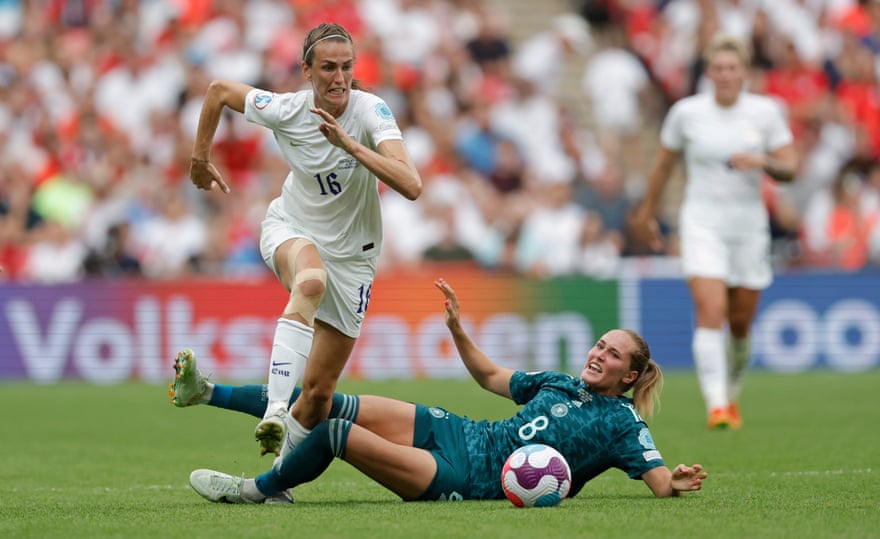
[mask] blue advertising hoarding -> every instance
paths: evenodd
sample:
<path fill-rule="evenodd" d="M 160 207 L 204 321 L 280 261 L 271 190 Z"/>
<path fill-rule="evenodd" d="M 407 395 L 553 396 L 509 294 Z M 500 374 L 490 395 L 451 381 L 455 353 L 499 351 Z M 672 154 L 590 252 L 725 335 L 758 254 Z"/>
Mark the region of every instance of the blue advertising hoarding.
<path fill-rule="evenodd" d="M 880 367 L 880 273 L 859 274 L 813 274 L 777 276 L 773 284 L 763 293 L 752 331 L 753 366 L 781 372 L 798 372 L 814 368 L 826 368 L 847 372 L 856 372 Z M 645 279 L 637 283 L 638 326 L 651 346 L 653 356 L 665 367 L 692 368 L 691 336 L 694 322 L 692 302 L 686 285 L 682 279 Z"/>

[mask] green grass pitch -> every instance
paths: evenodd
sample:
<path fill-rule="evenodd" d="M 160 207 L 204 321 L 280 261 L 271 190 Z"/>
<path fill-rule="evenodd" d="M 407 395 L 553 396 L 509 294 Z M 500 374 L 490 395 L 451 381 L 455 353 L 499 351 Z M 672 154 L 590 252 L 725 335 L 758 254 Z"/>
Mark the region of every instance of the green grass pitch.
<path fill-rule="evenodd" d="M 204 406 L 178 410 L 169 404 L 164 387 L 134 383 L 116 386 L 0 384 L 3 427 L 0 432 L 0 538 L 28 537 L 317 538 L 490 538 L 653 537 L 736 538 L 880 538 L 880 371 L 855 374 L 816 372 L 794 375 L 750 372 L 742 405 L 746 426 L 739 432 L 708 432 L 696 381 L 691 373 L 668 373 L 660 411 L 650 425 L 667 464 L 702 462 L 710 475 L 701 491 L 676 499 L 654 499 L 643 482 L 629 480 L 621 471 L 610 470 L 587 485 L 579 496 L 548 509 L 517 509 L 506 501 L 446 503 L 405 503 L 343 462 L 336 461 L 323 477 L 294 491 L 298 502 L 292 507 L 209 504 L 190 489 L 187 479 L 190 471 L 203 466 L 252 477 L 272 464 L 268 457 L 261 459 L 251 433 L 257 419 Z M 367 382 L 342 380 L 340 391 L 373 393 L 442 406 L 475 418 L 500 418 L 513 412 L 515 405 L 481 390 L 471 381 L 424 381 Z"/>

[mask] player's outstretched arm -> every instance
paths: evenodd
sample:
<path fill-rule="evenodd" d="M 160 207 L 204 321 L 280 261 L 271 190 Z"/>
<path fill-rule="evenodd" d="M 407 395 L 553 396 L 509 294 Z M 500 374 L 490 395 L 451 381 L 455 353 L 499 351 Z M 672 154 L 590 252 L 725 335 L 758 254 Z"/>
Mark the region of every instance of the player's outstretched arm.
<path fill-rule="evenodd" d="M 446 296 L 445 307 L 446 322 L 460 356 L 472 377 L 480 386 L 489 391 L 508 398 L 512 398 L 510 391 L 510 380 L 515 370 L 498 366 L 481 351 L 466 332 L 461 324 L 460 313 L 460 307 L 454 289 L 442 278 L 435 280 L 435 286 Z"/>
<path fill-rule="evenodd" d="M 702 465 L 696 464 L 689 466 L 680 464 L 671 470 L 665 466 L 659 466 L 650 470 L 641 476 L 643 480 L 657 497 L 679 496 L 681 492 L 700 490 L 702 486 L 702 481 L 707 477 L 707 473 L 702 471 Z"/>
<path fill-rule="evenodd" d="M 215 183 L 226 193 L 230 193 L 230 189 L 210 160 L 210 151 L 215 133 L 218 126 L 223 108 L 227 107 L 240 113 L 244 112 L 245 100 L 247 93 L 254 88 L 240 82 L 221 80 L 215 80 L 210 83 L 201 109 L 191 161 L 190 178 L 193 184 L 200 189 L 211 190 Z"/>

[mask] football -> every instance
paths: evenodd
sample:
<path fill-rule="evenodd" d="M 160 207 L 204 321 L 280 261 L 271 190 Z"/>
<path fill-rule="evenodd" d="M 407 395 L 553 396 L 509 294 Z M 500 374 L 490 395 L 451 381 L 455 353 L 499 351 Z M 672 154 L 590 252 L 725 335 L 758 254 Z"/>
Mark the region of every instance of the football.
<path fill-rule="evenodd" d="M 507 498 L 517 507 L 546 507 L 558 505 L 568 494 L 571 484 L 571 475 L 569 465 L 563 456 L 554 448 L 541 444 L 530 444 L 517 449 L 508 457 L 503 468 L 501 480 L 503 490 Z"/>

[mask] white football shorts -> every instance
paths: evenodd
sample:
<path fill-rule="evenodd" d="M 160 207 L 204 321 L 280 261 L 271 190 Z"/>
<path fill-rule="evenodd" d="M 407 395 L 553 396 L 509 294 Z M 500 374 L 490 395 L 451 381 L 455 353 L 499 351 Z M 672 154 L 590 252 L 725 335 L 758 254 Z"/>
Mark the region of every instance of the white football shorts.
<path fill-rule="evenodd" d="M 683 273 L 686 278 L 697 277 L 715 278 L 724 280 L 729 287 L 741 287 L 754 290 L 763 290 L 772 283 L 773 277 L 770 255 L 770 239 L 768 234 L 753 234 L 741 237 L 725 237 L 713 230 L 692 226 L 681 230 L 681 256 Z"/>
<path fill-rule="evenodd" d="M 373 283 L 377 270 L 377 256 L 365 259 L 337 260 L 329 260 L 321 253 L 327 276 L 326 292 L 316 313 L 316 319 L 328 324 L 349 337 L 355 338 L 359 336 L 367 308 Z M 317 245 L 320 254 L 320 246 L 304 231 L 296 227 L 272 204 L 261 224 L 260 251 L 267 266 L 278 276 L 278 272 L 274 258 L 274 253 L 283 242 L 295 238 L 304 238 Z"/>

